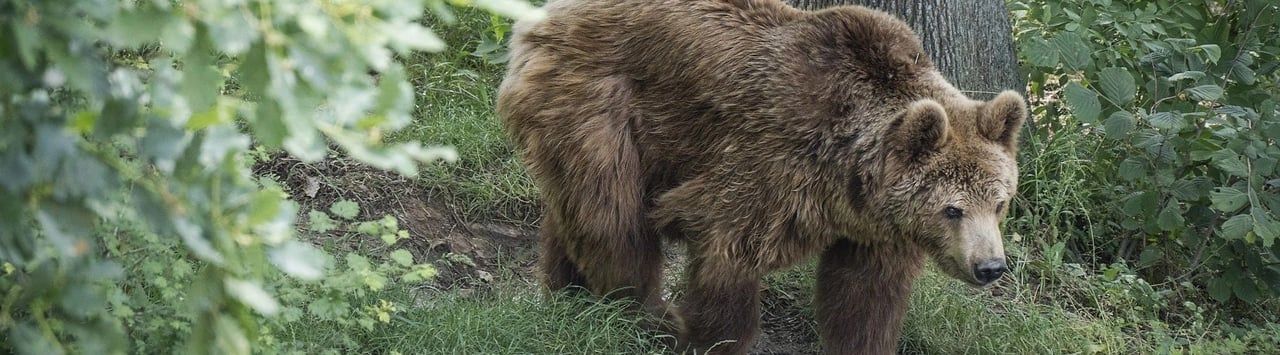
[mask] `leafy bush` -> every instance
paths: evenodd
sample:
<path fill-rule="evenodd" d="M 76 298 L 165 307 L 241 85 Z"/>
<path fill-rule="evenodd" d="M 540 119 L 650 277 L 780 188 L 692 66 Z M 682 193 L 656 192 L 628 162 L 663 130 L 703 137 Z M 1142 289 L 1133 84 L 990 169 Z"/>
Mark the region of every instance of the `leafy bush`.
<path fill-rule="evenodd" d="M 395 264 L 378 264 L 347 255 L 344 269 L 315 284 L 327 271 L 323 252 L 293 239 L 297 206 L 270 182 L 253 177 L 249 169 L 251 146 L 284 151 L 307 162 L 325 158 L 332 145 L 358 161 L 407 175 L 416 175 L 419 163 L 455 159 L 451 149 L 424 147 L 415 142 L 383 144 L 382 135 L 408 125 L 415 102 L 403 68 L 392 56 L 419 50 L 438 51 L 445 46 L 430 30 L 414 22 L 429 6 L 435 14 L 449 15 L 444 0 L 406 1 L 123 1 L 0 1 L 0 248 L 1 332 L 0 351 L 28 353 L 166 351 L 185 342 L 190 352 L 247 353 L 266 337 L 257 330 L 262 316 L 291 315 L 296 292 L 345 294 L 353 291 L 342 275 L 359 274 L 364 285 L 406 267 L 410 275 L 426 276 L 425 266 L 405 266 L 404 254 L 390 254 Z M 538 15 L 527 3 L 511 0 L 453 0 L 454 5 L 474 5 L 508 16 Z M 308 310 L 369 325 L 369 318 L 344 312 L 317 312 L 313 301 Z M 366 313 L 381 321 L 393 305 L 375 304 Z M 144 335 L 126 344 L 125 328 Z M 350 206 L 331 211 L 343 216 Z"/>
<path fill-rule="evenodd" d="M 1037 226 L 1064 232 L 1045 241 L 1045 249 L 1063 251 L 1070 260 L 1104 267 L 1115 262 L 1132 263 L 1150 282 L 1195 282 L 1219 302 L 1236 299 L 1251 303 L 1280 292 L 1280 221 L 1280 181 L 1277 177 L 1280 130 L 1280 73 L 1280 10 L 1274 1 L 1062 0 L 1021 0 L 1012 2 L 1022 63 L 1029 73 L 1032 94 L 1043 111 L 1029 142 L 1054 142 L 1066 135 L 1082 138 L 1085 146 L 1051 154 L 1067 161 L 1057 168 L 1052 161 L 1039 161 L 1029 173 L 1046 173 L 1052 176 L 1028 176 L 1023 183 L 1035 198 L 1047 198 L 1040 193 L 1053 189 L 1054 176 L 1069 176 L 1065 183 L 1082 185 L 1066 194 L 1079 209 L 1054 210 L 1044 201 L 1033 201 L 1018 213 L 1035 218 Z"/>

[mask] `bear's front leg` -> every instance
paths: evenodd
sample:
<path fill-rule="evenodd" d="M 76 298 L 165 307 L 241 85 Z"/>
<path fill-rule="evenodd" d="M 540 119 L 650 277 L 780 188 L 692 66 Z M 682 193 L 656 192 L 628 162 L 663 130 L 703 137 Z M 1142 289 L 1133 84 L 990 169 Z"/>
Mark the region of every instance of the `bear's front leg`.
<path fill-rule="evenodd" d="M 761 279 L 758 273 L 738 268 L 733 264 L 718 258 L 712 259 L 694 254 L 688 269 L 689 281 L 681 308 L 687 330 L 681 338 L 681 349 L 683 353 L 698 354 L 745 354 L 751 348 L 760 323 L 760 288 Z"/>
<path fill-rule="evenodd" d="M 897 342 L 909 303 L 912 286 L 922 267 L 926 255 L 918 248 L 910 245 L 859 244 L 847 239 L 841 239 L 828 248 L 820 258 L 815 297 L 816 313 L 825 354 L 892 354 L 896 352 Z"/>

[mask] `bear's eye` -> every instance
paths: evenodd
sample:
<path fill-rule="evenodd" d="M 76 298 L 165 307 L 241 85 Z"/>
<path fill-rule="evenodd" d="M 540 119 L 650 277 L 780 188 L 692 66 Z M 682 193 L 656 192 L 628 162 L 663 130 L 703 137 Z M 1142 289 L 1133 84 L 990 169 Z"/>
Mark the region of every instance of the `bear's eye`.
<path fill-rule="evenodd" d="M 1005 205 L 1005 203 L 1004 201 L 1000 201 L 997 205 L 995 211 L 997 214 L 1001 213 Z"/>
<path fill-rule="evenodd" d="M 964 216 L 964 211 L 961 209 L 953 206 L 949 206 L 944 208 L 943 212 L 945 216 L 949 219 L 958 219 Z"/>

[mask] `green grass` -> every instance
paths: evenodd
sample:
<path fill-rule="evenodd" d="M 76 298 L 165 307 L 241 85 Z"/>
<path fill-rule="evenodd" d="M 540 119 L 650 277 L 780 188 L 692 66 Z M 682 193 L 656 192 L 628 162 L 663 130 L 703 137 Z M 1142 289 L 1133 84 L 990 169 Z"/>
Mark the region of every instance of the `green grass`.
<path fill-rule="evenodd" d="M 414 124 L 389 136 L 390 141 L 416 140 L 426 144 L 449 145 L 458 151 L 460 160 L 456 163 L 437 165 L 425 169 L 422 180 L 426 186 L 449 194 L 466 217 L 497 218 L 528 221 L 537 199 L 537 191 L 509 142 L 494 111 L 496 88 L 505 69 L 505 65 L 489 63 L 471 53 L 482 41 L 485 31 L 492 31 L 491 17 L 476 10 L 459 10 L 457 22 L 451 25 L 436 22 L 433 26 L 450 47 L 444 52 L 434 54 L 420 53 L 402 59 L 417 94 Z"/>
<path fill-rule="evenodd" d="M 1113 353 L 1133 348 L 1140 339 L 1130 339 L 1117 323 L 1094 314 L 1068 312 L 1060 303 L 1047 304 L 1036 301 L 1041 295 L 1026 287 L 1020 275 L 1013 275 L 1002 282 L 997 296 L 989 289 L 976 288 L 938 273 L 931 264 L 916 282 L 912 295 L 899 346 L 899 352 L 909 354 L 965 354 L 969 353 L 1056 354 L 1098 351 Z M 766 287 L 790 293 L 790 297 L 801 300 L 799 305 L 809 325 L 814 327 L 811 304 L 815 265 L 811 262 L 790 270 L 769 275 L 766 279 Z"/>
<path fill-rule="evenodd" d="M 931 270 L 918 280 L 911 302 L 911 308 L 905 323 L 900 348 L 904 353 L 935 354 L 989 353 L 1034 354 L 1089 353 L 1099 351 L 1107 353 L 1123 352 L 1130 346 L 1125 333 L 1111 322 L 1093 315 L 1071 313 L 1060 307 L 1033 302 L 1029 292 L 1016 286 L 1002 288 L 1006 293 L 999 296 L 990 295 L 990 291 L 973 288 Z"/>
<path fill-rule="evenodd" d="M 509 284 L 492 291 L 473 294 L 459 292 L 387 291 L 371 296 L 368 303 L 376 304 L 379 298 L 402 306 L 389 324 L 378 324 L 371 330 L 355 325 L 313 319 L 287 324 L 273 336 L 280 339 L 280 349 L 310 354 L 332 353 L 421 354 L 534 354 L 599 353 L 628 354 L 661 353 L 660 337 L 641 328 L 640 323 L 644 318 L 628 310 L 624 302 L 605 303 L 564 295 L 545 297 L 534 287 Z"/>

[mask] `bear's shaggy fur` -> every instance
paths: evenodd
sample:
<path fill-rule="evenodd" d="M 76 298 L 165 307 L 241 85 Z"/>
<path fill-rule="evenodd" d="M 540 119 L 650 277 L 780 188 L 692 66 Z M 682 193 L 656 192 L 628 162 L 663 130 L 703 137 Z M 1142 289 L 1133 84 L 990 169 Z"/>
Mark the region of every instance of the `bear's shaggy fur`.
<path fill-rule="evenodd" d="M 499 89 L 498 112 L 542 192 L 545 210 L 540 237 L 545 286 L 553 290 L 578 285 L 596 294 L 636 298 L 649 311 L 670 320 L 665 330 L 676 333 L 680 349 L 740 354 L 749 349 L 759 326 L 759 288 L 762 275 L 820 254 L 816 303 L 824 349 L 830 353 L 893 353 L 914 280 L 928 255 L 949 275 L 978 286 L 991 282 L 1005 269 L 998 225 L 1016 185 L 1015 147 L 1026 109 L 1021 96 L 1008 91 L 989 102 L 969 100 L 940 76 L 909 26 L 885 13 L 852 6 L 807 13 L 773 0 L 553 0 L 546 6 L 547 18 L 515 24 L 508 74 Z M 687 241 L 689 281 L 679 311 L 669 309 L 661 295 L 662 240 Z"/>

